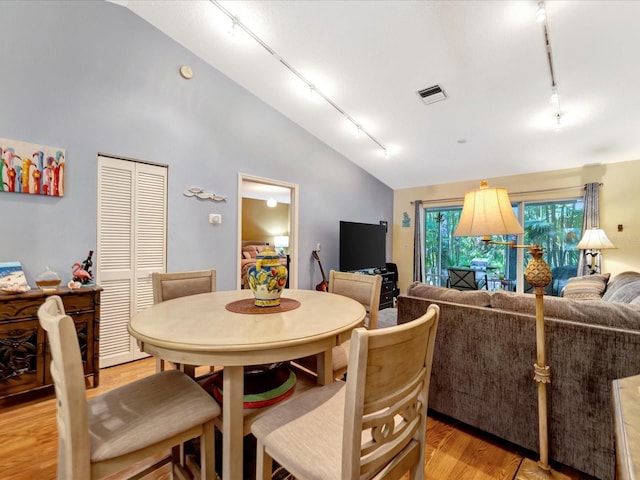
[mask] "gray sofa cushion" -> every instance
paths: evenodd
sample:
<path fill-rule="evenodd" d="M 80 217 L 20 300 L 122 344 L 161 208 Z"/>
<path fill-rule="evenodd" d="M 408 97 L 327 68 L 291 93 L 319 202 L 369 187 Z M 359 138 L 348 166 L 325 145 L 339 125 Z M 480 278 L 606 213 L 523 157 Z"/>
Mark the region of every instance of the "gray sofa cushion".
<path fill-rule="evenodd" d="M 544 296 L 544 308 L 545 318 L 553 318 L 588 324 L 636 330 L 640 329 L 640 308 L 635 305 L 627 305 L 618 303 L 604 302 L 600 300 L 575 300 L 567 298 Z M 496 291 L 491 296 L 491 307 L 499 309 L 535 315 L 535 296 L 531 294 L 521 294 L 503 291 Z"/>
<path fill-rule="evenodd" d="M 407 288 L 407 295 L 420 297 L 435 300 L 439 300 L 466 305 L 485 307 L 490 306 L 491 300 L 491 293 L 485 290 L 461 291 L 454 289 L 428 285 L 418 282 L 414 282 Z"/>

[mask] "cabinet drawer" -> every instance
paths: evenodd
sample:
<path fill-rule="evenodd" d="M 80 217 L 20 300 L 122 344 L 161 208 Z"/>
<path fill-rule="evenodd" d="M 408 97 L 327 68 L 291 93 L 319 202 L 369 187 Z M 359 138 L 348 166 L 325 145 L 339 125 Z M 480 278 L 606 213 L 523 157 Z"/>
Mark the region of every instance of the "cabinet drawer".
<path fill-rule="evenodd" d="M 390 292 L 392 292 L 394 288 L 394 286 L 393 282 L 383 282 L 381 286 L 381 293 Z"/>
<path fill-rule="evenodd" d="M 41 304 L 45 301 L 46 297 L 35 291 L 29 296 L 32 298 L 15 298 L 8 301 L 4 301 L 0 302 L 0 321 L 6 320 L 37 319 L 37 311 Z M 93 311 L 95 307 L 94 292 L 89 292 L 85 293 L 69 295 L 63 294 L 61 296 L 65 309 L 66 313 L 71 315 L 75 312 L 84 311 Z"/>
<path fill-rule="evenodd" d="M 30 319 L 37 318 L 37 311 L 44 299 L 21 299 L 0 303 L 0 321 L 5 320 Z"/>
<path fill-rule="evenodd" d="M 389 292 L 381 294 L 380 299 L 380 304 L 383 304 L 391 302 L 392 304 L 393 300 L 393 296 L 391 292 Z"/>
<path fill-rule="evenodd" d="M 63 296 L 62 298 L 66 313 L 71 315 L 75 312 L 84 311 L 93 311 L 95 308 L 95 304 L 93 291 L 85 294 L 69 295 Z"/>

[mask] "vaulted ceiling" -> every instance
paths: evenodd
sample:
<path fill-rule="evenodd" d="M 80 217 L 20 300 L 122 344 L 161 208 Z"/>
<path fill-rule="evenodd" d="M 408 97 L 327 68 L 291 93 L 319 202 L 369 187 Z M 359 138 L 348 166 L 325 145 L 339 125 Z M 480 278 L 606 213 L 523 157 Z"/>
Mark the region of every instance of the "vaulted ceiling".
<path fill-rule="evenodd" d="M 209 1 L 117 0 L 296 123 L 389 186 L 399 188 L 640 159 L 640 66 L 636 65 L 640 48 L 640 1 L 546 1 L 549 38 L 560 101 L 561 129 L 556 131 L 556 109 L 549 100 L 553 89 L 542 24 L 536 22 L 536 0 L 505 1 L 405 1 L 259 0 Z M 447 94 L 447 99 L 426 105 L 416 92 L 438 84 Z M 269 48 L 270 52 L 236 26 L 238 34 L 230 36 L 232 21 L 223 9 L 245 26 Z M 325 96 L 333 105 L 311 91 L 292 69 Z M 356 123 L 368 133 L 356 138 Z M 380 146 L 387 148 L 388 159 L 381 153 Z"/>

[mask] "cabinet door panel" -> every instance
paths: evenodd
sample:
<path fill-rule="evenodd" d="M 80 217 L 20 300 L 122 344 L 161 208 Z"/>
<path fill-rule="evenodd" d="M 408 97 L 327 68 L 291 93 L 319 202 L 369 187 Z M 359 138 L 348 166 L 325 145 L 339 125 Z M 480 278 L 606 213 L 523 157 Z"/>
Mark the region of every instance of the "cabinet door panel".
<path fill-rule="evenodd" d="M 37 387 L 43 385 L 44 377 L 42 373 L 43 359 L 41 352 L 44 336 L 43 331 L 39 328 L 38 320 L 31 320 L 11 322 L 0 324 L 0 391 L 3 396 Z"/>

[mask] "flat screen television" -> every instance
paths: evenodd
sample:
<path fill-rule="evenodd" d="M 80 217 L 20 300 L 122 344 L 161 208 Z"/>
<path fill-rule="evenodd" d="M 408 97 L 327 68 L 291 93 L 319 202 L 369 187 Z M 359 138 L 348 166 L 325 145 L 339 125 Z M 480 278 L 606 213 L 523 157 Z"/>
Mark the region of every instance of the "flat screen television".
<path fill-rule="evenodd" d="M 339 239 L 340 237 L 339 267 L 341 271 L 354 271 L 381 268 L 386 267 L 386 226 L 378 224 L 370 224 L 344 221 L 340 221 Z"/>

